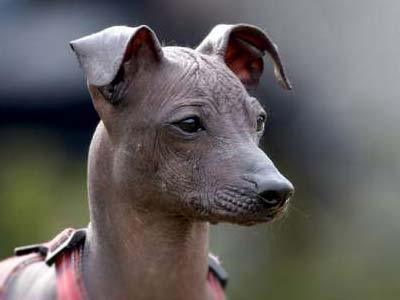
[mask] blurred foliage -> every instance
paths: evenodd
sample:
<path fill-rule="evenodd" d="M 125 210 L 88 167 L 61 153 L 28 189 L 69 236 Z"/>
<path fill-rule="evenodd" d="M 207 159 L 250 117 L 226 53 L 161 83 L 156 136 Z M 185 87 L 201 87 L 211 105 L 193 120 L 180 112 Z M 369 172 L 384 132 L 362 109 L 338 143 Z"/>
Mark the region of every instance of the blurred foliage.
<path fill-rule="evenodd" d="M 50 135 L 46 135 L 44 130 L 12 130 L 2 135 L 2 144 L 8 147 L 0 147 L 0 187 L 0 257 L 9 256 L 15 246 L 45 241 L 67 226 L 75 227 L 84 226 L 88 223 L 88 216 L 86 199 L 85 160 L 80 157 L 72 157 L 65 153 L 59 139 Z"/>

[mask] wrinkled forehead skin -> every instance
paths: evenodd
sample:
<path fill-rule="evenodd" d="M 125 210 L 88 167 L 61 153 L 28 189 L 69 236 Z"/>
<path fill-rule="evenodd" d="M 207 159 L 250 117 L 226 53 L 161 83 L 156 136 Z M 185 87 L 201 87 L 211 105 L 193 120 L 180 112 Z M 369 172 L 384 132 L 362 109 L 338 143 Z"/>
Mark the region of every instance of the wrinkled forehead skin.
<path fill-rule="evenodd" d="M 244 101 L 248 96 L 244 87 L 237 77 L 229 70 L 219 57 L 215 57 L 198 53 L 194 50 L 177 47 L 165 47 L 164 51 L 166 59 L 176 67 L 176 74 L 172 81 L 176 82 L 179 86 L 178 90 L 184 97 L 193 93 L 198 93 L 193 96 L 199 96 L 202 98 L 214 99 L 214 105 L 222 110 L 226 109 L 239 103 L 231 100 L 236 99 Z"/>
<path fill-rule="evenodd" d="M 163 61 L 155 69 L 148 72 L 144 70 L 140 80 L 132 84 L 136 85 L 128 91 L 127 98 L 136 98 L 141 103 L 132 107 L 129 114 L 137 114 L 140 109 L 139 116 L 144 117 L 149 120 L 159 114 L 166 114 L 170 111 L 176 110 L 185 106 L 199 106 L 203 111 L 226 117 L 235 113 L 235 122 L 240 124 L 250 117 L 254 118 L 254 113 L 263 110 L 256 99 L 250 96 L 244 86 L 219 57 L 205 55 L 189 48 L 177 47 L 163 47 L 164 56 Z"/>

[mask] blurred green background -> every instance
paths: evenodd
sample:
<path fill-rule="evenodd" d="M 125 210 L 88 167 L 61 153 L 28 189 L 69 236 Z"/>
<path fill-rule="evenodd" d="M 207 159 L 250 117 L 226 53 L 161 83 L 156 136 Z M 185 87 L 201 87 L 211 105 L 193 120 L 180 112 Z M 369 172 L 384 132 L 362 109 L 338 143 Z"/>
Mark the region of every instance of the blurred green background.
<path fill-rule="evenodd" d="M 166 45 L 196 46 L 212 27 L 219 23 L 245 22 L 255 24 L 267 30 L 279 46 L 295 90 L 289 93 L 282 91 L 274 82 L 271 69 L 267 67 L 258 94 L 271 116 L 263 143 L 266 150 L 279 168 L 297 187 L 288 215 L 272 224 L 246 228 L 227 224 L 213 226 L 211 248 L 222 260 L 231 277 L 228 290 L 229 299 L 308 299 L 399 299 L 400 240 L 400 133 L 400 61 L 398 57 L 400 50 L 400 1 L 262 0 L 236 1 L 221 0 L 89 1 L 0 0 L 0 257 L 9 256 L 15 246 L 48 240 L 66 226 L 81 227 L 88 223 L 86 196 L 86 157 L 91 135 L 97 122 L 97 117 L 91 105 L 82 73 L 68 46 L 68 41 L 113 25 L 149 24 Z"/>

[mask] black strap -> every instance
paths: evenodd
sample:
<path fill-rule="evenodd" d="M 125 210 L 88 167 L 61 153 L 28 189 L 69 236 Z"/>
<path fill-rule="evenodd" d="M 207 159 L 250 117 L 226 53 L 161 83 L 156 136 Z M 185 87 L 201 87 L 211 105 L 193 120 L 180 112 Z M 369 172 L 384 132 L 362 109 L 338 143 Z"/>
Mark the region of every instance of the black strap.
<path fill-rule="evenodd" d="M 48 251 L 45 261 L 47 265 L 51 266 L 55 261 L 57 257 L 65 251 L 67 250 L 71 250 L 84 241 L 86 237 L 86 229 L 78 229 L 80 230 L 75 230 L 64 242 L 54 249 L 50 251 Z"/>
<path fill-rule="evenodd" d="M 214 274 L 220 283 L 223 288 L 225 289 L 228 282 L 228 275 L 219 262 L 217 258 L 210 254 L 208 257 L 209 270 Z"/>
<path fill-rule="evenodd" d="M 17 256 L 21 256 L 33 253 L 39 253 L 40 255 L 45 257 L 47 255 L 48 249 L 47 247 L 41 244 L 33 244 L 35 245 L 30 245 L 18 247 L 14 249 L 14 255 Z"/>
<path fill-rule="evenodd" d="M 70 236 L 62 237 L 61 241 L 57 236 L 52 242 L 58 244 L 58 245 L 53 248 L 47 244 L 38 244 L 19 247 L 14 249 L 14 254 L 17 256 L 21 256 L 33 253 L 39 253 L 44 259 L 47 265 L 51 266 L 59 255 L 63 253 L 64 251 L 72 249 L 82 242 L 86 236 L 86 229 L 72 230 Z"/>

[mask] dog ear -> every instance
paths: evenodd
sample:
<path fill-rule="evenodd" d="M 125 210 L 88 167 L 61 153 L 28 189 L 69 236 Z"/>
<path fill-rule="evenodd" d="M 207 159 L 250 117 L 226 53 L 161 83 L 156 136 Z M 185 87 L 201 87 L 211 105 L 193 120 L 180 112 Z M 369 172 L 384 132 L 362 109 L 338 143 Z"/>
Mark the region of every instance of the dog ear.
<path fill-rule="evenodd" d="M 216 55 L 222 58 L 227 66 L 232 70 L 245 86 L 247 88 L 257 85 L 264 69 L 263 57 L 266 51 L 270 56 L 273 63 L 275 76 L 280 85 L 284 88 L 290 90 L 292 87 L 286 75 L 277 47 L 268 36 L 266 32 L 255 26 L 245 24 L 229 25 L 222 24 L 216 26 L 201 43 L 196 50 L 204 54 L 212 55 Z"/>
<path fill-rule="evenodd" d="M 152 59 L 156 61 L 160 61 L 163 55 L 161 46 L 155 34 L 149 27 L 143 25 L 138 27 L 114 26 L 93 34 L 70 42 L 70 46 L 77 56 L 79 62 L 84 71 L 89 84 L 97 87 L 109 101 L 113 103 L 118 101 L 121 96 L 119 92 L 116 92 L 116 86 L 125 80 L 125 72 L 124 68 L 126 63 L 132 64 L 144 59 Z"/>

